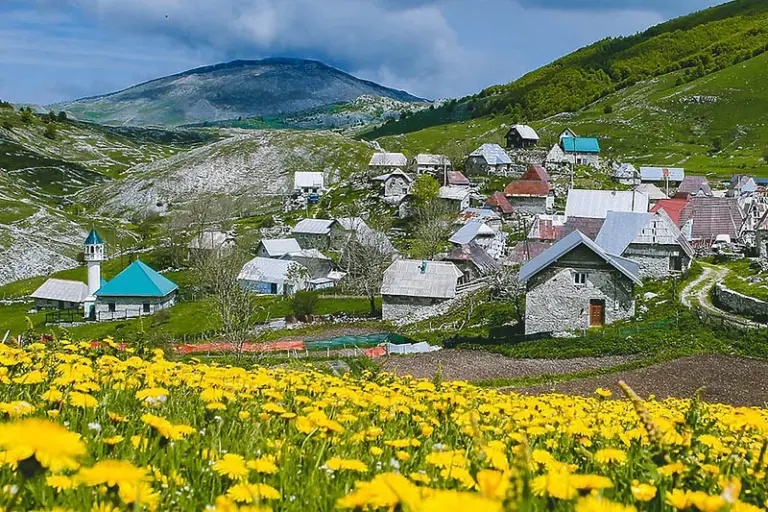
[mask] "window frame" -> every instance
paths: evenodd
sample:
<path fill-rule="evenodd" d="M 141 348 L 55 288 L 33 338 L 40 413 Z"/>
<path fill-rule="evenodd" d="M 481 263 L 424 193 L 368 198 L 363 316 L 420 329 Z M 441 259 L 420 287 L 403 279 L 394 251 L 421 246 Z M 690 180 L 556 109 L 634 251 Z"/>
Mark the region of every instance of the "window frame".
<path fill-rule="evenodd" d="M 581 271 L 574 271 L 572 274 L 572 285 L 579 287 L 583 287 L 587 285 L 588 277 L 588 273 Z"/>

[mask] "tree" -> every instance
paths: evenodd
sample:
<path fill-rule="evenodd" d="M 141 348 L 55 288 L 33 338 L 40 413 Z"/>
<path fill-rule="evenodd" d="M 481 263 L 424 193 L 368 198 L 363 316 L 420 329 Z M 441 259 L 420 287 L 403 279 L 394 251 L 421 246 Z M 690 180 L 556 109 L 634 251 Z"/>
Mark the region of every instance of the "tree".
<path fill-rule="evenodd" d="M 431 176 L 426 174 L 421 174 L 415 179 L 412 187 L 411 192 L 419 201 L 423 203 L 429 202 L 437 198 L 439 194 L 440 184 L 436 179 Z"/>
<path fill-rule="evenodd" d="M 27 123 L 27 124 L 32 122 L 33 121 L 33 117 L 31 109 L 28 107 L 22 107 L 20 110 L 20 118 L 22 122 Z"/>
<path fill-rule="evenodd" d="M 613 111 L 613 106 L 609 104 L 604 107 L 603 112 L 607 115 L 612 113 Z"/>
<path fill-rule="evenodd" d="M 448 239 L 453 231 L 453 222 L 457 214 L 451 204 L 438 198 L 417 206 L 415 210 L 415 226 L 412 233 L 413 242 L 411 250 L 411 257 L 432 260 L 441 252 L 447 249 L 449 245 Z"/>
<path fill-rule="evenodd" d="M 291 301 L 291 308 L 293 313 L 298 316 L 313 315 L 319 301 L 319 297 L 317 293 L 313 291 L 297 291 L 294 295 Z"/>
<path fill-rule="evenodd" d="M 54 122 L 56 121 L 57 117 L 56 118 L 56 114 L 52 109 L 50 112 L 49 110 L 48 117 L 49 121 Z"/>
<path fill-rule="evenodd" d="M 12 130 L 14 126 L 13 125 L 10 120 L 4 120 L 2 124 L 3 128 L 10 131 L 11 130 Z"/>
<path fill-rule="evenodd" d="M 513 267 L 503 266 L 492 275 L 492 280 L 490 286 L 491 299 L 508 300 L 514 303 L 515 307 L 516 321 L 521 324 L 524 320 L 525 304 L 525 286 L 518 280 L 518 273 Z"/>
<path fill-rule="evenodd" d="M 57 116 L 57 120 L 60 122 L 66 122 L 68 119 L 67 113 L 64 111 L 60 111 Z"/>
<path fill-rule="evenodd" d="M 768 163 L 768 147 L 766 147 L 766 148 L 764 151 L 762 156 L 764 161 L 767 163 Z"/>
<path fill-rule="evenodd" d="M 56 128 L 54 124 L 48 124 L 45 129 L 44 132 L 44 136 L 49 139 L 54 140 L 57 138 L 57 132 Z"/>
<path fill-rule="evenodd" d="M 722 139 L 720 136 L 716 136 L 712 141 L 712 147 L 714 152 L 720 152 L 722 148 Z"/>

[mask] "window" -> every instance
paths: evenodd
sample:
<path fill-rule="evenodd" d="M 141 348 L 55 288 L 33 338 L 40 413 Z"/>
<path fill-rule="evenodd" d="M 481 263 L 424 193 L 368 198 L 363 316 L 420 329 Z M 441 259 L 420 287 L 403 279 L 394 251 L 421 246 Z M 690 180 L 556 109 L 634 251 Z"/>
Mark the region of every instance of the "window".
<path fill-rule="evenodd" d="M 114 303 L 108 303 L 108 311 L 111 312 L 115 312 L 116 310 L 116 304 Z"/>
<path fill-rule="evenodd" d="M 683 269 L 682 257 L 679 255 L 670 255 L 669 260 L 669 271 L 681 272 Z"/>
<path fill-rule="evenodd" d="M 573 275 L 573 283 L 574 285 L 581 286 L 586 285 L 587 281 L 587 273 L 583 272 L 574 272 Z"/>
<path fill-rule="evenodd" d="M 150 313 L 150 304 L 148 303 L 144 303 L 143 306 L 143 313 Z"/>

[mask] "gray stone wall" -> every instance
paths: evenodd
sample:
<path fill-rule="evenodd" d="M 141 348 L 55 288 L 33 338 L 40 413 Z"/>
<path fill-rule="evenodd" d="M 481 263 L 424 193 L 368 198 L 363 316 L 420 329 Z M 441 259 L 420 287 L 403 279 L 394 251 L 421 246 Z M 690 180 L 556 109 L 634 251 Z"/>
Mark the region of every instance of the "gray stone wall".
<path fill-rule="evenodd" d="M 606 324 L 635 317 L 634 284 L 617 270 L 595 269 L 587 270 L 587 283 L 583 285 L 573 285 L 573 273 L 582 269 L 552 267 L 543 271 L 529 281 L 526 302 L 525 334 L 530 334 L 551 332 L 556 333 L 579 329 L 585 329 L 589 327 L 590 300 L 605 300 L 604 316 Z"/>
<path fill-rule="evenodd" d="M 514 196 L 509 198 L 510 202 L 517 213 L 532 215 L 541 214 L 545 214 L 547 209 L 547 197 L 536 197 Z"/>
<path fill-rule="evenodd" d="M 713 301 L 720 308 L 730 312 L 755 318 L 764 319 L 768 318 L 768 302 L 767 302 L 744 295 L 728 288 L 721 283 L 717 283 L 713 291 Z"/>
<path fill-rule="evenodd" d="M 330 243 L 330 238 L 328 235 L 316 234 L 310 234 L 294 233 L 293 236 L 297 241 L 302 249 L 308 249 L 313 248 L 321 251 L 328 250 Z"/>
<path fill-rule="evenodd" d="M 435 299 L 415 297 L 394 296 L 384 295 L 382 299 L 382 319 L 386 321 L 401 319 L 411 316 L 422 316 L 436 305 L 446 301 Z"/>
<path fill-rule="evenodd" d="M 161 298 L 153 297 L 98 297 L 95 305 L 96 319 L 99 321 L 106 321 L 152 315 L 157 312 L 175 305 L 176 292 Z M 110 302 L 115 304 L 115 312 L 110 311 L 109 306 Z M 149 304 L 149 313 L 144 312 L 143 304 Z"/>
<path fill-rule="evenodd" d="M 395 175 L 384 182 L 384 197 L 399 196 L 407 194 L 410 188 L 410 183 L 402 176 Z"/>
<path fill-rule="evenodd" d="M 682 271 L 687 270 L 691 263 L 690 259 L 678 245 L 648 245 L 630 244 L 622 256 L 638 263 L 640 267 L 640 274 L 642 279 L 662 279 L 681 274 L 683 272 L 674 271 L 670 269 L 670 258 L 674 253 L 678 253 L 682 258 Z"/>

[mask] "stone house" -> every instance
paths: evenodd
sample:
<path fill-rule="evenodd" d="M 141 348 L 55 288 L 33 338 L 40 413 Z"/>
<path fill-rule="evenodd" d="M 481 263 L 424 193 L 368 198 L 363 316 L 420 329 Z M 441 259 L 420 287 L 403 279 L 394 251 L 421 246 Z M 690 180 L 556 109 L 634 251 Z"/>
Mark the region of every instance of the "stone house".
<path fill-rule="evenodd" d="M 402 153 L 376 152 L 371 158 L 369 162 L 369 174 L 378 175 L 389 173 L 399 170 L 400 171 L 407 172 L 408 162 L 407 157 Z"/>
<path fill-rule="evenodd" d="M 508 149 L 522 149 L 532 147 L 539 143 L 540 138 L 534 129 L 527 125 L 516 124 L 511 127 L 505 135 L 506 145 Z"/>
<path fill-rule="evenodd" d="M 597 327 L 635 317 L 635 286 L 642 286 L 638 264 L 621 257 L 610 255 L 594 242 L 578 231 L 574 231 L 523 266 L 519 274 L 519 281 L 526 285 L 526 306 L 525 329 L 526 335 L 546 333 L 562 333 L 567 331 Z"/>
<path fill-rule="evenodd" d="M 191 258 L 202 253 L 225 253 L 235 248 L 235 238 L 233 234 L 219 231 L 204 231 L 192 239 L 187 246 L 189 258 Z"/>
<path fill-rule="evenodd" d="M 502 147 L 497 144 L 492 144 L 486 143 L 469 155 L 466 162 L 465 169 L 470 175 L 506 175 L 511 171 L 513 163 L 509 156 Z"/>
<path fill-rule="evenodd" d="M 688 199 L 694 197 L 712 197 L 713 195 L 709 182 L 704 176 L 686 176 L 680 184 L 674 197 L 677 199 Z"/>
<path fill-rule="evenodd" d="M 558 140 L 561 141 L 565 138 L 574 138 L 578 137 L 578 136 L 575 131 L 574 131 L 570 128 L 566 128 L 558 135 Z"/>
<path fill-rule="evenodd" d="M 660 210 L 656 213 L 616 212 L 609 212 L 595 243 L 609 254 L 625 257 L 639 264 L 639 271 L 641 279 L 662 279 L 681 274 L 689 268 L 694 256 L 694 251 L 679 229 L 664 211 Z"/>
<path fill-rule="evenodd" d="M 636 191 L 595 190 L 585 189 L 569 189 L 567 197 L 565 215 L 569 217 L 605 218 L 609 211 L 631 211 L 644 213 L 649 211 L 649 201 L 648 196 Z"/>
<path fill-rule="evenodd" d="M 459 280 L 462 276 L 462 272 L 451 262 L 447 262 L 412 260 L 395 260 L 384 273 L 381 289 L 382 301 L 382 317 L 385 321 L 399 319 L 410 316 L 429 316 L 429 311 L 436 306 L 456 297 Z"/>
<path fill-rule="evenodd" d="M 502 231 L 493 229 L 491 226 L 479 220 L 468 221 L 452 235 L 448 240 L 455 246 L 460 247 L 474 244 L 483 249 L 488 255 L 497 260 L 503 257 L 506 247 L 506 234 Z"/>
<path fill-rule="evenodd" d="M 298 243 L 301 248 L 314 248 L 322 251 L 330 249 L 331 245 L 332 230 L 336 221 L 325 219 L 303 219 L 292 229 L 291 233 L 293 237 Z"/>
<path fill-rule="evenodd" d="M 566 157 L 567 162 L 577 165 L 588 165 L 594 167 L 599 167 L 600 163 L 599 157 L 600 151 L 599 141 L 595 138 L 573 137 L 563 137 L 560 142 L 560 146 Z"/>
<path fill-rule="evenodd" d="M 306 289 L 308 282 L 311 278 L 311 273 L 309 269 L 297 262 L 291 260 L 256 257 L 245 264 L 237 278 L 240 287 L 244 290 L 259 294 L 272 295 L 291 295 L 298 291 Z"/>
<path fill-rule="evenodd" d="M 449 158 L 445 155 L 427 154 L 417 154 L 412 163 L 412 170 L 416 175 L 425 174 L 437 175 L 439 173 L 447 172 L 452 170 L 452 164 Z"/>
<path fill-rule="evenodd" d="M 554 207 L 554 193 L 549 183 L 535 180 L 516 180 L 509 183 L 505 189 L 504 194 L 508 199 L 514 211 L 518 213 L 532 215 L 549 213 Z"/>
<path fill-rule="evenodd" d="M 488 254 L 484 248 L 473 242 L 465 245 L 457 246 L 450 250 L 444 260 L 454 263 L 458 269 L 462 272 L 463 276 L 458 282 L 462 284 L 481 278 L 498 271 L 501 267 L 500 263 Z"/>
<path fill-rule="evenodd" d="M 381 182 L 381 192 L 384 198 L 401 198 L 408 194 L 413 181 L 411 177 L 407 173 L 397 170 L 390 173 L 373 178 L 373 181 Z"/>
<path fill-rule="evenodd" d="M 439 188 L 439 198 L 452 204 L 457 212 L 465 209 L 470 206 L 471 192 L 469 188 L 454 186 L 444 186 Z"/>
<path fill-rule="evenodd" d="M 623 163 L 615 167 L 611 176 L 614 180 L 621 184 L 628 185 L 636 185 L 640 183 L 639 172 L 633 164 L 629 163 Z"/>
<path fill-rule="evenodd" d="M 288 253 L 297 252 L 302 250 L 297 240 L 292 238 L 288 238 L 284 239 L 263 239 L 259 244 L 256 251 L 256 256 L 266 258 L 280 258 Z"/>
<path fill-rule="evenodd" d="M 80 309 L 88 295 L 88 286 L 83 282 L 50 278 L 33 292 L 30 296 L 35 302 L 35 309 L 39 310 L 50 309 L 66 310 L 73 309 Z"/>
<path fill-rule="evenodd" d="M 387 253 L 394 254 L 396 250 L 385 233 L 373 229 L 361 217 L 349 217 L 345 218 L 337 218 L 331 230 L 332 244 L 332 248 L 338 251 L 342 251 L 352 243 L 360 244 L 362 246 L 375 247 L 381 251 Z"/>
<path fill-rule="evenodd" d="M 174 305 L 178 289 L 177 285 L 139 260 L 136 260 L 113 279 L 101 286 L 95 294 L 94 312 L 96 320 L 103 321 L 131 318 L 150 315 Z"/>

